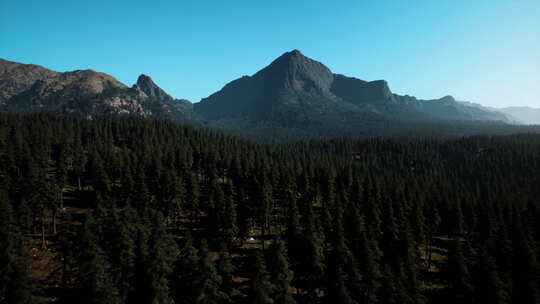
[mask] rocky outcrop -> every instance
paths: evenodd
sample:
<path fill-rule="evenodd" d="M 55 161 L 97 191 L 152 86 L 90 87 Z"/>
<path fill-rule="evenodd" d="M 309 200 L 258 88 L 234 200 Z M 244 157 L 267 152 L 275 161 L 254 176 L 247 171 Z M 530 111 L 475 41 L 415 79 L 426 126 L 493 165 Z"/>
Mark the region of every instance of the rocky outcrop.
<path fill-rule="evenodd" d="M 76 113 L 86 115 L 115 114 L 127 114 L 159 119 L 167 119 L 187 123 L 201 121 L 191 110 L 191 102 L 184 100 L 177 101 L 156 85 L 151 78 L 145 75 L 141 75 L 134 87 L 128 87 L 110 75 L 90 70 L 80 70 L 61 73 L 52 71 L 38 66 L 21 64 L 2 60 L 0 64 L 0 83 L 1 101 L 0 110 L 15 112 L 31 112 L 42 111 L 64 113 Z"/>

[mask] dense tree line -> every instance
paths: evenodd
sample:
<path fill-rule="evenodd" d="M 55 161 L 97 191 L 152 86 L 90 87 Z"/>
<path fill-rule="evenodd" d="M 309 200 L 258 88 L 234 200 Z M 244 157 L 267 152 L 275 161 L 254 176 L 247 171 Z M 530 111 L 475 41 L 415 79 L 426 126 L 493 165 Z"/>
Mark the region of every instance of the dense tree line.
<path fill-rule="evenodd" d="M 306 141 L 276 145 L 253 143 L 213 131 L 130 117 L 80 117 L 34 114 L 30 115 L 0 115 L 0 303 L 29 303 L 48 291 L 31 271 L 37 252 L 54 252 L 53 280 L 63 301 L 82 303 L 487 303 L 537 303 L 539 299 L 540 183 L 540 135 L 480 136 L 449 140 L 430 138 L 411 140 L 382 139 Z"/>

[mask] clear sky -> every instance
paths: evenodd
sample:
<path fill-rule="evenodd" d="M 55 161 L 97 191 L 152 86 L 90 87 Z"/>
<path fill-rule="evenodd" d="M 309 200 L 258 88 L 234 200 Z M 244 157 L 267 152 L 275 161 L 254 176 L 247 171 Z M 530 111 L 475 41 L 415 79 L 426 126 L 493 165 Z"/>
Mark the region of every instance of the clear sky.
<path fill-rule="evenodd" d="M 176 98 L 185 98 L 196 102 L 221 88 L 228 82 L 243 75 L 251 75 L 288 50 L 299 49 L 307 56 L 322 62 L 335 72 L 367 80 L 386 79 L 395 93 L 412 95 L 422 98 L 436 98 L 451 94 L 459 100 L 469 100 L 492 106 L 526 105 L 540 107 L 540 0 L 441 0 L 433 1 L 395 0 L 305 1 L 301 0 L 241 1 L 168 1 L 38 0 L 0 0 L 0 58 L 26 63 L 34 63 L 59 71 L 90 68 L 110 74 L 130 86 L 141 73 L 150 75 L 156 83 Z"/>

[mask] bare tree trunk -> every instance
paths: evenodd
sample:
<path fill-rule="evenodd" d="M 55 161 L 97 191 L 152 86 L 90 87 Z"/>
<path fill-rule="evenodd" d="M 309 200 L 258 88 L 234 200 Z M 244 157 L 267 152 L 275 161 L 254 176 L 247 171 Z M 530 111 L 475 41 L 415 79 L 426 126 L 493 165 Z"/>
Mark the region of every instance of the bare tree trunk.
<path fill-rule="evenodd" d="M 67 263 L 65 257 L 63 260 L 62 277 L 62 286 L 64 286 L 65 288 L 67 281 Z"/>
<path fill-rule="evenodd" d="M 40 246 L 44 249 L 48 247 L 47 246 L 45 236 L 45 217 L 44 212 L 42 212 L 41 221 L 41 232 L 42 246 Z"/>
<path fill-rule="evenodd" d="M 270 220 L 271 220 L 270 216 L 267 216 L 266 223 L 267 223 L 267 227 L 268 235 L 272 235 L 271 230 L 271 224 Z"/>
<path fill-rule="evenodd" d="M 427 261 L 426 265 L 427 267 L 427 271 L 430 272 L 429 254 L 429 249 L 430 237 L 428 237 L 426 238 L 425 249 L 425 256 Z"/>
<path fill-rule="evenodd" d="M 34 212 L 32 212 L 32 217 L 33 215 L 32 222 L 32 230 L 33 234 L 37 234 L 37 220 L 36 213 Z"/>
<path fill-rule="evenodd" d="M 430 236 L 428 243 L 428 272 L 431 272 L 432 256 L 433 251 L 432 244 L 432 236 Z"/>
<path fill-rule="evenodd" d="M 57 220 L 56 222 L 57 209 L 55 208 L 52 214 L 53 230 L 53 235 L 56 235 L 57 231 L 57 225 L 56 227 Z"/>
<path fill-rule="evenodd" d="M 261 229 L 261 234 L 262 248 L 263 252 L 265 249 L 265 235 L 266 225 L 267 224 L 263 223 Z"/>
<path fill-rule="evenodd" d="M 78 190 L 81 191 L 82 191 L 81 182 L 81 177 L 79 173 L 78 176 Z"/>

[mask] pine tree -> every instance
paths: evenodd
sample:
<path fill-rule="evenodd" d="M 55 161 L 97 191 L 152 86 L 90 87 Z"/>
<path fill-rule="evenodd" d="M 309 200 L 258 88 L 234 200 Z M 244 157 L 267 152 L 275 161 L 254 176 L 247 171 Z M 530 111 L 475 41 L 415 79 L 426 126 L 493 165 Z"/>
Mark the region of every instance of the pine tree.
<path fill-rule="evenodd" d="M 508 303 L 508 295 L 505 290 L 504 283 L 500 280 L 495 261 L 489 254 L 485 248 L 481 248 L 481 250 L 472 272 L 472 277 L 474 284 L 475 298 L 477 303 L 482 303 L 503 304 Z"/>
<path fill-rule="evenodd" d="M 111 276 L 107 269 L 108 262 L 103 251 L 99 246 L 97 237 L 92 230 L 95 223 L 92 214 L 88 214 L 86 219 L 81 237 L 80 258 L 80 296 L 79 300 L 81 303 L 98 304 L 112 303 L 111 304 L 121 303 L 120 295 L 112 280 Z"/>
<path fill-rule="evenodd" d="M 254 279 L 252 283 L 250 294 L 250 303 L 257 304 L 273 304 L 274 300 L 272 296 L 275 287 L 271 282 L 271 277 L 267 270 L 266 266 L 266 262 L 264 256 L 262 252 L 258 251 L 255 257 L 256 260 L 255 265 L 255 275 Z"/>
<path fill-rule="evenodd" d="M 22 244 L 22 239 L 13 221 L 13 215 L 11 206 L 4 191 L 0 189 L 0 303 L 26 304 L 31 302 L 31 287 L 29 283 L 28 274 Z"/>
<path fill-rule="evenodd" d="M 537 260 L 534 241 L 532 241 L 527 228 L 522 223 L 523 220 L 518 212 L 515 210 L 513 222 L 513 254 L 514 252 L 512 267 L 512 303 L 535 304 L 540 300 L 540 290 L 539 286 L 540 266 Z"/>
<path fill-rule="evenodd" d="M 288 215 L 287 222 L 287 228 L 285 232 L 285 237 L 287 245 L 289 261 L 290 261 L 293 270 L 299 270 L 300 265 L 303 258 L 302 234 L 302 230 L 300 222 L 300 215 L 296 201 L 293 197 L 289 203 Z"/>
<path fill-rule="evenodd" d="M 291 281 L 293 277 L 293 272 L 291 271 L 287 256 L 287 253 L 285 245 L 282 241 L 275 239 L 270 250 L 271 256 L 269 264 L 269 269 L 271 269 L 271 281 L 275 284 L 274 292 L 272 297 L 276 304 L 292 304 L 296 303 L 295 301 L 289 292 Z"/>
<path fill-rule="evenodd" d="M 343 270 L 343 266 L 339 265 L 329 270 L 330 274 L 329 275 L 331 279 L 328 284 L 328 294 L 325 298 L 327 303 L 353 304 L 359 303 L 354 300 L 349 290 L 346 286 L 346 276 Z"/>
<path fill-rule="evenodd" d="M 218 289 L 222 283 L 222 279 L 216 269 L 213 259 L 213 255 L 209 250 L 206 240 L 202 239 L 199 254 L 199 276 L 197 282 L 197 295 L 195 303 L 206 304 L 216 304 L 226 302 L 228 302 L 228 295 Z"/>
<path fill-rule="evenodd" d="M 200 191 L 199 184 L 194 174 L 189 174 L 186 178 L 186 197 L 185 199 L 186 209 L 192 212 L 192 216 L 194 216 L 200 212 Z"/>
<path fill-rule="evenodd" d="M 221 248 L 219 255 L 219 260 L 217 264 L 217 270 L 222 279 L 222 283 L 221 288 L 226 295 L 230 295 L 233 289 L 233 274 L 236 270 L 236 268 L 231 262 L 231 258 L 229 253 L 227 247 L 226 243 L 222 243 Z"/>
<path fill-rule="evenodd" d="M 229 245 L 230 248 L 238 232 L 237 221 L 236 205 L 234 199 L 235 196 L 233 187 L 231 184 L 225 196 L 225 200 L 223 206 L 222 215 L 220 216 L 221 220 L 222 231 L 222 235 Z"/>
<path fill-rule="evenodd" d="M 104 194 L 108 194 L 112 188 L 112 184 L 110 179 L 104 167 L 102 158 L 96 150 L 94 150 L 91 156 L 91 160 L 89 166 L 89 170 L 93 185 L 96 190 Z"/>
<path fill-rule="evenodd" d="M 379 296 L 381 304 L 398 304 L 396 295 L 397 291 L 397 287 L 396 287 L 394 275 L 391 269 L 390 265 L 386 265 L 385 268 L 384 275 L 382 281 L 382 285 L 380 289 L 380 296 Z M 368 303 L 373 303 L 373 301 L 365 301 Z"/>
<path fill-rule="evenodd" d="M 464 253 L 462 242 L 460 239 L 455 239 L 450 242 L 450 246 L 448 252 L 448 258 L 446 264 L 443 269 L 443 274 L 449 284 L 452 295 L 456 302 L 465 303 L 472 303 L 473 293 L 473 289 L 470 280 L 470 274 L 467 260 Z"/>
<path fill-rule="evenodd" d="M 427 264 L 426 266 L 429 273 L 431 268 L 433 253 L 433 237 L 437 231 L 439 226 L 441 222 L 441 219 L 438 211 L 434 204 L 425 204 L 424 215 L 426 219 L 426 247 L 425 245 L 426 250 L 425 254 L 427 257 Z"/>
<path fill-rule="evenodd" d="M 316 289 L 318 284 L 323 277 L 325 271 L 323 246 L 324 242 L 322 238 L 323 236 L 317 228 L 319 227 L 317 219 L 310 204 L 307 204 L 307 213 L 305 217 L 304 224 L 302 244 L 302 250 L 304 253 L 304 258 L 301 260 L 299 270 L 303 274 L 305 286 L 308 291 L 311 298 L 314 299 L 316 296 Z"/>
<path fill-rule="evenodd" d="M 178 256 L 172 277 L 171 283 L 173 294 L 173 299 L 176 304 L 186 303 L 185 304 L 195 303 L 197 296 L 197 283 L 200 271 L 199 268 L 199 258 L 197 249 L 193 245 L 193 240 L 191 236 L 187 236 L 185 243 Z"/>
<path fill-rule="evenodd" d="M 150 249 L 147 269 L 146 270 L 146 275 L 148 279 L 149 289 L 148 296 L 148 303 L 157 304 L 172 304 L 174 302 L 170 294 L 169 277 L 173 270 L 173 266 L 174 260 L 177 254 L 177 250 L 176 245 L 171 237 L 166 231 L 163 222 L 162 217 L 156 215 L 154 225 L 154 230 L 150 239 Z"/>
<path fill-rule="evenodd" d="M 132 282 L 134 274 L 133 268 L 134 268 L 136 259 L 135 238 L 136 230 L 132 227 L 136 222 L 134 211 L 129 205 L 126 206 L 122 215 L 115 214 L 115 232 L 112 251 L 111 249 L 111 258 L 114 273 L 115 281 L 119 289 L 120 294 L 123 300 L 125 301 L 133 290 Z"/>

